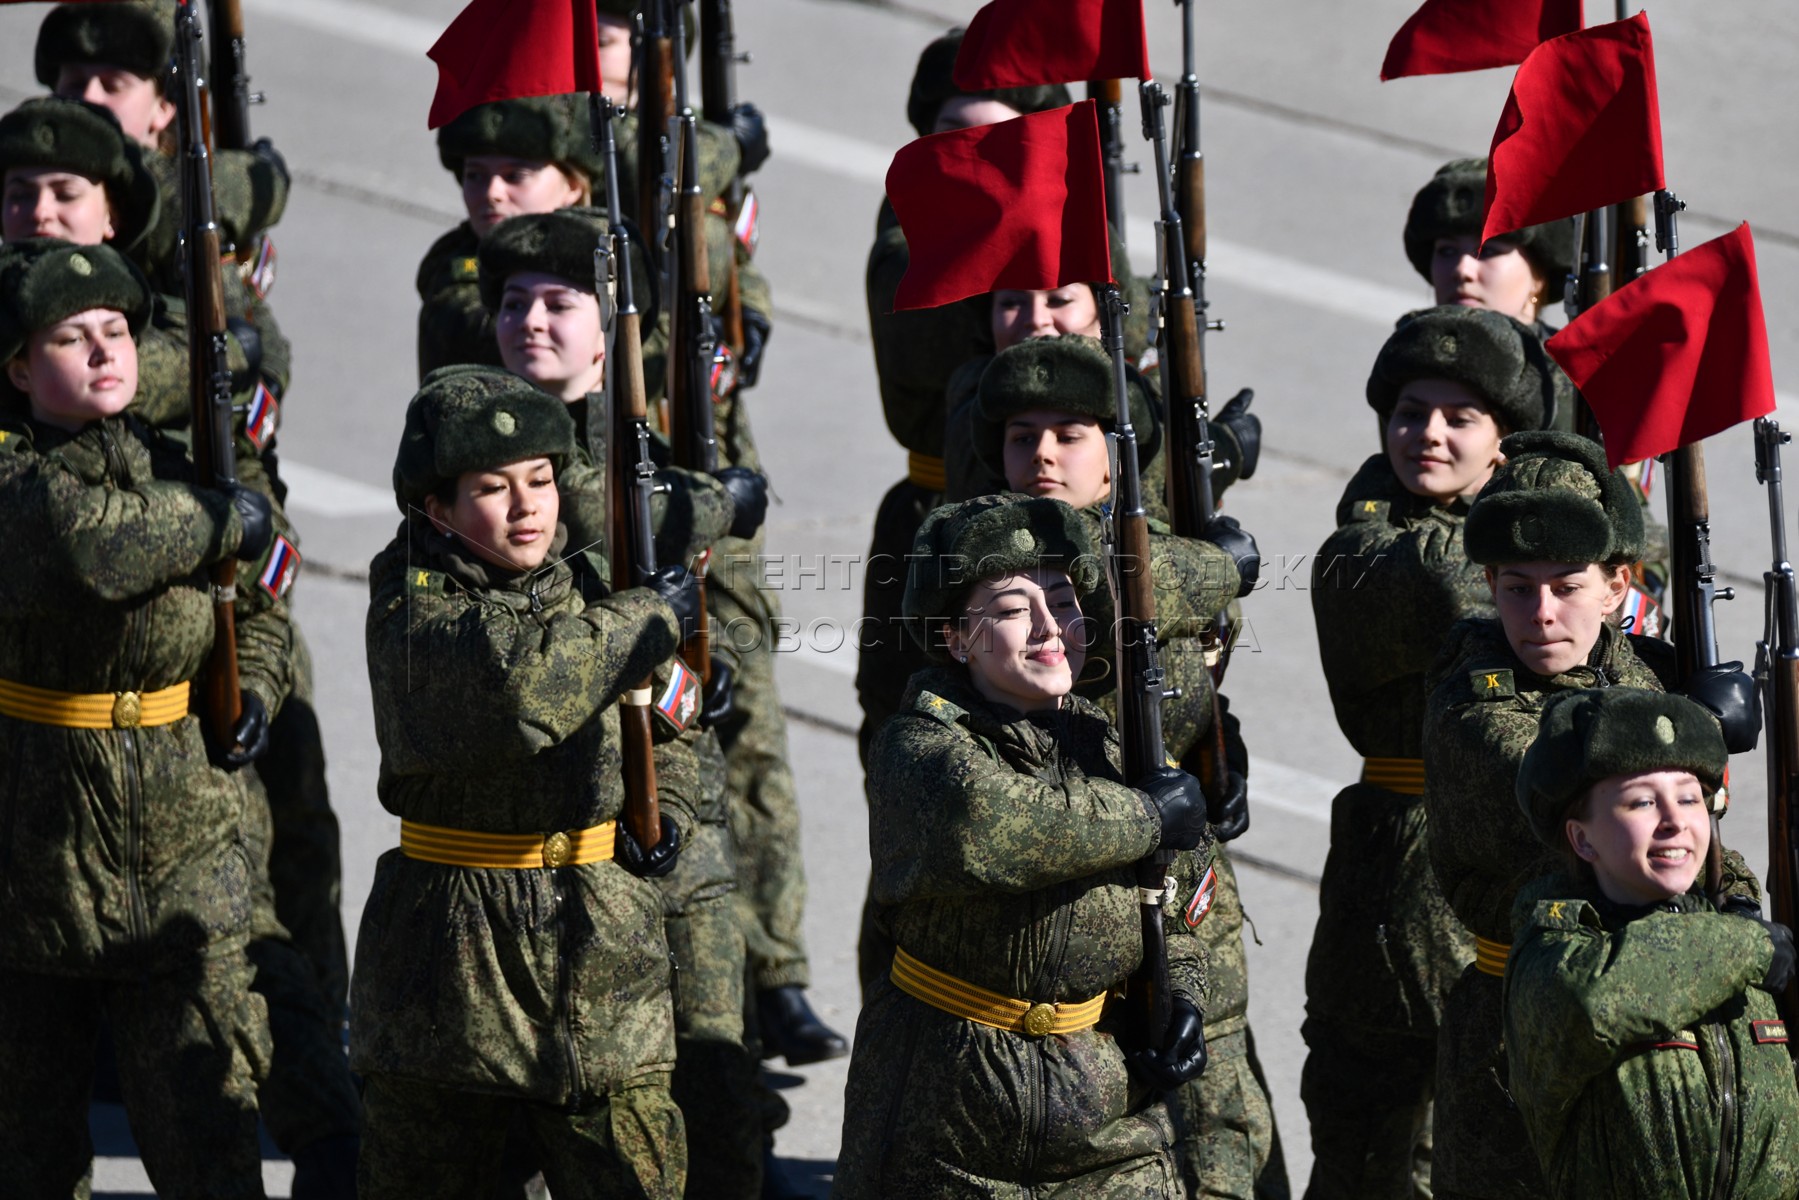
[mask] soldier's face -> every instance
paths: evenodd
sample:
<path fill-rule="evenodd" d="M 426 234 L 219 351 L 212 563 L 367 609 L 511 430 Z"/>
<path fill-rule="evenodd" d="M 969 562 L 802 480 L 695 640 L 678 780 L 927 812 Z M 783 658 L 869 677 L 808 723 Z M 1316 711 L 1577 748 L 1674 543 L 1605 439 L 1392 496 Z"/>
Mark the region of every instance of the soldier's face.
<path fill-rule="evenodd" d="M 14 168 L 7 170 L 0 196 L 0 231 L 7 242 L 36 237 L 55 237 L 82 245 L 97 245 L 115 236 L 110 207 L 103 184 L 82 175 L 50 168 Z"/>
<path fill-rule="evenodd" d="M 1032 411 L 1009 417 L 1004 432 L 1003 461 L 1008 484 L 1013 491 L 1063 500 L 1078 509 L 1087 507 L 1110 495 L 1110 463 L 1105 432 L 1098 422 L 1088 417 L 1057 411 Z"/>
<path fill-rule="evenodd" d="M 1693 885 L 1710 845 L 1709 815 L 1702 787 L 1694 775 L 1686 771 L 1664 770 L 1608 777 L 1593 786 L 1581 810 L 1584 816 L 1566 821 L 1564 830 L 1575 853 L 1592 867 L 1603 894 L 1623 904 L 1651 904 L 1683 894 Z"/>
<path fill-rule="evenodd" d="M 581 289 L 562 277 L 538 272 L 521 272 L 508 277 L 496 319 L 497 337 L 504 365 L 545 391 L 570 401 L 579 399 L 602 386 L 604 366 L 604 344 L 599 303 L 593 291 Z"/>
<path fill-rule="evenodd" d="M 95 420 L 122 412 L 134 399 L 138 382 L 138 354 L 126 317 L 116 310 L 93 308 L 30 334 L 23 353 L 6 364 L 10 382 L 28 396 L 33 417 L 46 424 L 73 431 Z"/>
<path fill-rule="evenodd" d="M 1058 708 L 1084 666 L 1086 631 L 1074 585 L 1064 572 L 1040 568 L 1030 572 L 983 581 L 973 589 L 962 620 L 950 628 L 948 643 L 952 655 L 967 665 L 974 686 L 985 698 L 1027 712 Z"/>
<path fill-rule="evenodd" d="M 989 125 L 1016 118 L 1022 115 L 1018 110 L 998 100 L 982 97 L 960 95 L 952 97 L 943 103 L 935 120 L 933 132 L 943 132 Z"/>
<path fill-rule="evenodd" d="M 435 495 L 426 497 L 426 513 L 441 531 L 453 534 L 478 557 L 503 568 L 516 571 L 536 570 L 547 560 L 559 517 L 559 498 L 552 465 L 548 458 L 536 458 L 504 465 L 490 470 L 465 472 L 458 480 L 453 504 L 446 505 Z"/>
<path fill-rule="evenodd" d="M 1052 290 L 1000 290 L 992 294 L 991 325 L 997 351 L 1003 351 L 1031 338 L 1075 334 L 1097 338 L 1100 334 L 1097 304 L 1091 289 L 1083 283 Z"/>
<path fill-rule="evenodd" d="M 505 218 L 522 214 L 551 212 L 581 203 L 584 197 L 581 189 L 556 163 L 491 155 L 477 155 L 465 160 L 462 178 L 463 194 L 469 221 L 478 237 L 484 237 Z"/>
<path fill-rule="evenodd" d="M 635 110 L 636 93 L 631 84 L 632 60 L 631 23 L 624 18 L 602 13 L 598 15 L 598 40 L 602 93 L 616 104 Z"/>
<path fill-rule="evenodd" d="M 1513 242 L 1500 238 L 1490 239 L 1483 248 L 1476 233 L 1436 239 L 1431 262 L 1431 275 L 1437 304 L 1491 309 L 1530 323 L 1535 322 L 1547 282 Z"/>
<path fill-rule="evenodd" d="M 1504 457 L 1498 448 L 1504 432 L 1479 398 L 1459 382 L 1440 380 L 1417 380 L 1402 387 L 1386 428 L 1385 447 L 1389 461 L 1403 485 L 1412 493 L 1446 504 L 1458 497 L 1478 492 Z"/>
<path fill-rule="evenodd" d="M 1506 564 L 1486 571 L 1500 619 L 1512 649 L 1528 669 L 1542 676 L 1556 676 L 1585 662 L 1599 638 L 1605 619 L 1621 605 L 1628 591 L 1629 567 L 1609 569 L 1599 564 L 1543 563 Z"/>
<path fill-rule="evenodd" d="M 53 91 L 58 96 L 84 100 L 111 110 L 127 136 L 148 148 L 156 148 L 161 135 L 175 119 L 177 109 L 163 95 L 155 80 L 124 69 L 103 64 L 69 63 L 61 67 Z"/>

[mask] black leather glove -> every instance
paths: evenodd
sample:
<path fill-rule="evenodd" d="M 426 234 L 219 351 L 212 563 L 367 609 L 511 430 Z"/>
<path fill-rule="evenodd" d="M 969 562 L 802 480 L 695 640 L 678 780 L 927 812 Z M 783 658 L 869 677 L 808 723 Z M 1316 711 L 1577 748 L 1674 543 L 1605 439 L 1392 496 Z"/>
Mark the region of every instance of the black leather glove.
<path fill-rule="evenodd" d="M 1785 925 L 1761 919 L 1760 923 L 1768 933 L 1773 946 L 1773 958 L 1758 986 L 1765 991 L 1776 994 L 1782 992 L 1792 980 L 1796 961 L 1795 945 L 1792 931 Z"/>
<path fill-rule="evenodd" d="M 743 340 L 744 344 L 736 365 L 737 387 L 740 391 L 755 387 L 758 381 L 766 344 L 771 334 L 771 326 L 768 318 L 760 312 L 746 307 L 742 311 Z"/>
<path fill-rule="evenodd" d="M 732 726 L 741 722 L 747 716 L 737 709 L 734 700 L 735 671 L 721 656 L 713 655 L 710 660 L 711 678 L 703 696 L 699 722 L 702 728 L 715 729 Z"/>
<path fill-rule="evenodd" d="M 1154 769 L 1132 785 L 1145 795 L 1147 805 L 1161 822 L 1160 848 L 1190 850 L 1204 843 L 1208 827 L 1206 801 L 1198 780 L 1180 768 L 1164 766 Z"/>
<path fill-rule="evenodd" d="M 650 578 L 646 585 L 668 604 L 674 612 L 683 642 L 691 639 L 697 631 L 702 618 L 701 595 L 697 578 L 681 564 L 670 564 L 659 568 Z"/>
<path fill-rule="evenodd" d="M 236 510 L 242 529 L 242 538 L 234 553 L 236 558 L 243 561 L 255 561 L 266 551 L 273 537 L 272 507 L 268 498 L 261 493 L 242 484 L 232 483 L 222 488 Z"/>
<path fill-rule="evenodd" d="M 1209 1061 L 1203 1030 L 1203 1019 L 1197 1008 L 1187 999 L 1176 996 L 1172 1005 L 1173 1010 L 1163 1046 L 1158 1049 L 1136 1049 L 1129 1054 L 1129 1062 L 1145 1080 L 1158 1089 L 1171 1091 L 1203 1074 Z"/>
<path fill-rule="evenodd" d="M 671 817 L 665 814 L 660 816 L 660 838 L 654 847 L 646 851 L 631 832 L 627 822 L 622 819 L 618 821 L 614 857 L 621 867 L 639 878 L 656 878 L 668 874 L 673 868 L 682 847 L 678 828 Z"/>
<path fill-rule="evenodd" d="M 234 391 L 241 392 L 249 389 L 260 377 L 263 355 L 262 339 L 258 328 L 245 318 L 233 316 L 226 319 L 227 331 L 239 344 L 247 364 L 246 369 L 242 373 L 234 372 L 232 376 L 232 387 Z"/>
<path fill-rule="evenodd" d="M 731 537 L 743 539 L 751 538 L 765 521 L 768 504 L 768 492 L 766 476 L 741 466 L 729 466 L 714 474 L 732 499 L 735 511 L 732 523 L 728 531 Z"/>
<path fill-rule="evenodd" d="M 1229 555 L 1239 570 L 1241 581 L 1238 597 L 1247 596 L 1253 589 L 1259 574 L 1261 560 L 1255 540 L 1234 517 L 1214 514 L 1200 534 L 1200 539 L 1213 543 Z"/>
<path fill-rule="evenodd" d="M 285 158 L 274 146 L 270 138 L 264 136 L 256 140 L 249 149 L 259 159 L 271 165 L 284 181 L 291 178 Z"/>
<path fill-rule="evenodd" d="M 1725 898 L 1718 911 L 1728 915 L 1739 916 L 1758 921 L 1764 919 L 1760 905 L 1748 896 L 1740 895 L 1732 895 Z"/>
<path fill-rule="evenodd" d="M 1698 669 L 1680 690 L 1682 694 L 1707 708 L 1719 719 L 1728 753 L 1736 754 L 1756 749 L 1761 727 L 1760 698 L 1755 682 L 1744 670 L 1742 661 L 1732 661 Z"/>
<path fill-rule="evenodd" d="M 1240 390 L 1213 419 L 1213 423 L 1224 427 L 1236 443 L 1236 461 L 1231 464 L 1222 464 L 1214 469 L 1224 471 L 1226 480 L 1250 479 L 1258 466 L 1262 428 L 1259 417 L 1249 412 L 1254 395 L 1253 389 L 1245 388 Z"/>
<path fill-rule="evenodd" d="M 231 745 L 216 745 L 209 737 L 208 744 L 209 757 L 216 766 L 228 771 L 235 771 L 250 764 L 268 749 L 270 720 L 265 704 L 253 693 L 244 690 L 240 694 L 241 714 L 231 733 Z"/>
<path fill-rule="evenodd" d="M 731 129 L 740 147 L 742 159 L 739 169 L 739 175 L 748 175 L 754 172 L 768 160 L 770 149 L 766 121 L 762 112 L 752 103 L 741 103 L 731 112 Z"/>
<path fill-rule="evenodd" d="M 1207 817 L 1217 841 L 1228 842 L 1241 836 L 1249 828 L 1249 813 L 1246 776 L 1230 769 L 1226 774 L 1227 790 L 1223 796 L 1207 797 Z"/>

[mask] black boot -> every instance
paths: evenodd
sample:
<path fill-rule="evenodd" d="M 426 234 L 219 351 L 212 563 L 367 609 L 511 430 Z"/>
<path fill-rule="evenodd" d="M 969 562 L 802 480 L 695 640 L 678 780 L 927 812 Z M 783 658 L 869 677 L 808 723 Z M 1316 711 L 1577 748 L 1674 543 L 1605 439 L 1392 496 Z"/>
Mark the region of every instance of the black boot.
<path fill-rule="evenodd" d="M 356 1173 L 360 1142 L 358 1136 L 345 1134 L 325 1137 L 300 1148 L 292 1154 L 295 1170 L 291 1193 L 293 1200 L 356 1200 Z"/>
<path fill-rule="evenodd" d="M 799 1066 L 841 1057 L 847 1054 L 849 1048 L 844 1038 L 824 1024 L 809 1006 L 803 989 L 797 985 L 760 990 L 756 996 L 764 1057 L 783 1057 L 789 1066 Z"/>

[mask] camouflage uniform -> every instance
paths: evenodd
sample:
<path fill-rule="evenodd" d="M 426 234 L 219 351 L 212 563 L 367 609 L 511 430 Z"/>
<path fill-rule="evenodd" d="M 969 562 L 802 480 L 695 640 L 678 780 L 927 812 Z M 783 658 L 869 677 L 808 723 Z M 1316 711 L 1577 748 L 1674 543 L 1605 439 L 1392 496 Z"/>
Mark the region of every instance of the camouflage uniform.
<path fill-rule="evenodd" d="M 1759 986 L 1771 956 L 1768 936 L 1758 922 L 1716 912 L 1697 891 L 1642 909 L 1609 901 L 1592 884 L 1553 875 L 1523 888 L 1517 901 L 1514 946 L 1505 981 L 1505 1016 L 1511 1089 L 1555 1200 L 1616 1198 L 1791 1197 L 1799 1190 L 1799 1098 L 1775 1000 Z M 1720 1080 L 1732 1080 L 1734 1103 L 1725 1109 L 1719 1099 Z"/>
<path fill-rule="evenodd" d="M 1095 705 L 1072 697 L 1069 711 L 1026 716 L 983 700 L 959 671 L 936 669 L 919 674 L 904 710 L 876 735 L 869 768 L 874 889 L 887 928 L 908 952 L 937 969 L 1005 995 L 1056 1001 L 1082 1001 L 1121 983 L 1139 961 L 1142 937 L 1131 865 L 1156 844 L 1159 829 L 1138 795 L 1118 782 L 1118 736 Z M 1072 1035 L 1035 1039 L 953 1017 L 882 981 L 861 1014 L 846 1091 L 844 1137 L 834 1195 L 841 1197 L 1176 1197 L 1181 1186 L 1169 1148 L 1173 1133 L 1166 1109 L 1127 1072 L 1114 1020 Z M 1175 992 L 1200 1005 L 1203 992 L 1201 953 L 1183 923 L 1172 922 L 1168 942 Z"/>
<path fill-rule="evenodd" d="M 11 1033 L 7 1078 L 32 1085 L 0 1089 L 0 1174 L 17 1195 L 68 1197 L 80 1187 L 92 1154 L 85 1119 L 101 1023 L 112 1028 L 126 1100 L 151 1178 L 164 1190 L 221 1197 L 262 1195 L 254 1087 L 268 1060 L 266 1018 L 242 954 L 250 923 L 251 864 L 242 831 L 246 799 L 240 777 L 210 766 L 196 716 L 158 725 L 68 728 L 1 714 L 0 897 L 10 915 L 0 932 L 0 1023 Z M 233 554 L 244 533 L 229 496 L 193 486 L 184 453 L 129 416 L 100 419 L 74 434 L 33 421 L 26 400 L 7 384 L 0 398 L 0 498 L 18 559 L 0 578 L 0 680 L 60 692 L 153 691 L 195 679 L 210 652 L 214 623 L 204 568 Z M 288 688 L 289 633 L 284 610 L 239 571 L 238 649 L 241 686 L 274 713 Z M 84 279 L 104 278 L 120 260 L 109 252 L 38 241 L 45 270 L 87 255 Z M 63 311 L 119 305 L 90 297 Z M 8 297 L 25 289 L 9 274 Z"/>
<path fill-rule="evenodd" d="M 1604 628 L 1586 663 L 1552 679 L 1535 675 L 1516 657 L 1496 619 L 1470 619 L 1455 625 L 1428 679 L 1429 695 L 1424 724 L 1425 798 L 1430 860 L 1452 910 L 1472 934 L 1504 946 L 1512 934 L 1512 906 L 1522 885 L 1554 869 L 1554 860 L 1531 832 L 1512 795 L 1518 764 L 1537 734 L 1538 714 L 1548 696 L 1570 689 L 1615 686 L 1661 689 L 1672 674 L 1671 647 Z M 1517 1110 L 1505 1090 L 1506 1050 L 1503 1039 L 1501 977 L 1470 965 L 1449 994 L 1441 1020 L 1436 1087 L 1433 1181 L 1438 1195 L 1522 1200 L 1547 1194 Z"/>
<path fill-rule="evenodd" d="M 556 1194 L 679 1197 L 685 1178 L 686 1145 L 681 1117 L 668 1090 L 675 1049 L 662 897 L 615 860 L 546 868 L 496 869 L 451 866 L 391 850 L 381 858 L 362 924 L 353 989 L 352 1063 L 365 1077 L 366 1126 L 358 1179 L 366 1195 L 476 1196 L 494 1180 L 511 1117 L 525 1123 Z M 667 603 L 646 588 L 609 592 L 585 556 L 560 558 L 567 535 L 560 528 L 547 566 L 522 576 L 486 566 L 452 537 L 435 532 L 414 505 L 479 459 L 568 455 L 573 434 L 561 404 L 496 371 L 434 378 L 414 401 L 394 477 L 408 520 L 372 565 L 368 655 L 382 761 L 378 794 L 387 809 L 418 825 L 506 834 L 583 829 L 617 819 L 624 803 L 616 700 L 674 653 L 679 633 Z M 673 772 L 663 807 L 686 839 L 692 835 L 692 780 Z"/>

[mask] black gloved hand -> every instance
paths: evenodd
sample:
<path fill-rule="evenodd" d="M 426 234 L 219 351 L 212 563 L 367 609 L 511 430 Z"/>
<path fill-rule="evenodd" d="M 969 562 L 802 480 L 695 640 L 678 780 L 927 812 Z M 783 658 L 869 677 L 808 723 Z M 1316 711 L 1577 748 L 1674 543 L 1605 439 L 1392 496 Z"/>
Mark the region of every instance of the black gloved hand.
<path fill-rule="evenodd" d="M 614 858 L 622 868 L 640 878 L 656 878 L 666 875 L 673 869 L 681 849 L 679 830 L 670 816 L 660 814 L 660 838 L 654 847 L 646 851 L 631 832 L 627 822 L 621 818 L 617 824 Z"/>
<path fill-rule="evenodd" d="M 1253 389 L 1245 388 L 1240 390 L 1213 419 L 1213 423 L 1225 427 L 1237 444 L 1237 461 L 1229 466 L 1228 479 L 1250 479 L 1258 466 L 1262 428 L 1259 417 L 1249 412 L 1254 396 Z"/>
<path fill-rule="evenodd" d="M 1742 661 L 1731 661 L 1697 669 L 1681 688 L 1681 694 L 1707 708 L 1719 719 L 1728 753 L 1736 754 L 1756 749 L 1761 727 L 1760 698 L 1755 682 L 1744 670 Z"/>
<path fill-rule="evenodd" d="M 243 317 L 232 316 L 226 319 L 227 332 L 238 342 L 246 361 L 246 369 L 241 372 L 233 372 L 231 383 L 233 391 L 240 392 L 250 389 L 260 377 L 263 358 L 263 343 L 258 327 Z"/>
<path fill-rule="evenodd" d="M 1205 797 L 1197 779 L 1176 767 L 1162 766 L 1151 771 L 1131 786 L 1145 795 L 1147 805 L 1161 823 L 1160 848 L 1190 850 L 1205 842 L 1208 825 Z"/>
<path fill-rule="evenodd" d="M 1209 1060 L 1203 1030 L 1203 1019 L 1197 1008 L 1187 999 L 1177 996 L 1172 1005 L 1173 1010 L 1163 1047 L 1156 1049 L 1142 1048 L 1129 1053 L 1129 1063 L 1151 1086 L 1170 1092 L 1204 1073 Z"/>
<path fill-rule="evenodd" d="M 702 608 L 698 579 L 679 563 L 662 566 L 651 576 L 646 585 L 667 603 L 674 612 L 680 631 L 680 639 L 685 643 L 694 636 L 704 615 Z"/>
<path fill-rule="evenodd" d="M 268 498 L 258 491 L 238 483 L 231 483 L 220 488 L 231 501 L 240 521 L 242 537 L 234 553 L 236 558 L 242 561 L 255 561 L 266 551 L 273 537 L 272 507 Z"/>
<path fill-rule="evenodd" d="M 1207 798 L 1207 816 L 1217 841 L 1226 842 L 1236 839 L 1248 830 L 1250 821 L 1247 791 L 1247 781 L 1244 775 L 1234 770 L 1226 772 L 1227 791 L 1223 796 Z"/>
<path fill-rule="evenodd" d="M 745 539 L 751 538 L 762 525 L 766 517 L 768 502 L 767 479 L 762 474 L 740 466 L 730 466 L 717 471 L 715 475 L 732 499 L 735 511 L 732 523 L 728 531 L 731 537 Z"/>
<path fill-rule="evenodd" d="M 732 726 L 741 722 L 747 716 L 737 709 L 734 700 L 735 671 L 721 656 L 713 655 L 710 660 L 711 678 L 703 696 L 699 722 L 702 728 L 715 729 Z"/>
<path fill-rule="evenodd" d="M 742 309 L 743 347 L 736 364 L 737 387 L 740 391 L 755 387 L 758 381 L 765 348 L 772 331 L 768 317 L 759 311 L 747 307 Z"/>
<path fill-rule="evenodd" d="M 1732 895 L 1726 897 L 1718 910 L 1724 914 L 1748 918 L 1760 922 L 1763 918 L 1762 909 L 1756 901 L 1745 895 Z"/>
<path fill-rule="evenodd" d="M 1239 570 L 1241 582 L 1238 597 L 1247 596 L 1253 588 L 1258 577 L 1261 560 L 1255 540 L 1233 516 L 1214 514 L 1200 533 L 1200 539 L 1213 543 L 1229 555 Z"/>
<path fill-rule="evenodd" d="M 770 149 L 766 121 L 762 111 L 752 103 L 740 103 L 731 113 L 731 129 L 741 149 L 740 175 L 748 175 L 754 172 L 768 160 Z"/>
<path fill-rule="evenodd" d="M 257 158 L 269 164 L 284 181 L 290 180 L 291 176 L 284 157 L 274 146 L 270 138 L 266 136 L 257 139 L 249 149 Z"/>
<path fill-rule="evenodd" d="M 1777 994 L 1783 991 L 1792 980 L 1796 961 L 1795 945 L 1792 931 L 1785 925 L 1770 921 L 1763 920 L 1759 922 L 1768 933 L 1773 946 L 1773 956 L 1770 964 L 1758 986 L 1767 992 Z"/>
<path fill-rule="evenodd" d="M 250 764 L 267 750 L 270 742 L 270 720 L 266 707 L 258 696 L 243 690 L 240 694 L 241 714 L 231 733 L 232 745 L 216 745 L 213 738 L 208 738 L 208 756 L 215 765 L 227 771 L 235 771 Z"/>

